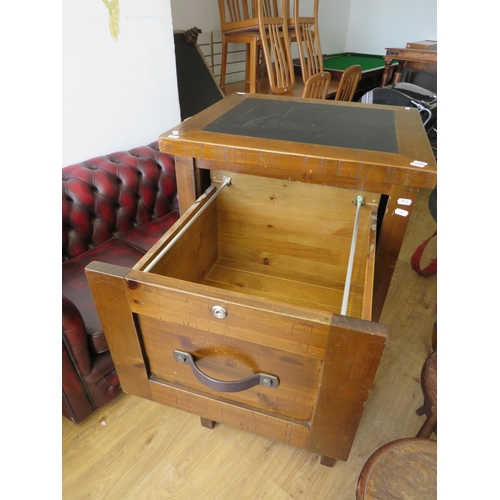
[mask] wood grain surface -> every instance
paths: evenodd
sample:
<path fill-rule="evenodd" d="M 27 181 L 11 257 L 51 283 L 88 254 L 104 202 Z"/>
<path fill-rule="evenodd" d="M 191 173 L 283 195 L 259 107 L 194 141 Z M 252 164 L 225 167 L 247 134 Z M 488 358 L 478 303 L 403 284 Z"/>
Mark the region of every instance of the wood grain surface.
<path fill-rule="evenodd" d="M 384 445 L 372 455 L 363 468 L 360 476 L 356 493 L 356 500 L 433 500 L 437 498 L 437 442 L 432 440 L 415 438 L 405 438 Z"/>
<path fill-rule="evenodd" d="M 333 468 L 320 466 L 320 456 L 284 443 L 222 424 L 210 429 L 201 426 L 198 416 L 142 398 L 123 394 L 99 410 L 77 427 L 62 417 L 62 496 L 64 500 L 102 500 L 106 499 L 143 500 L 172 498 L 184 500 L 353 500 L 359 475 L 365 463 L 376 450 L 388 442 L 416 435 L 425 418 L 414 413 L 422 404 L 420 373 L 424 362 L 432 350 L 431 337 L 436 314 L 437 275 L 425 278 L 411 270 L 410 259 L 415 248 L 435 230 L 436 225 L 429 213 L 427 205 L 430 190 L 420 190 L 394 273 L 381 321 L 387 325 L 390 332 L 381 362 L 347 462 L 337 461 Z M 423 266 L 436 256 L 436 242 L 432 241 L 423 256 Z"/>

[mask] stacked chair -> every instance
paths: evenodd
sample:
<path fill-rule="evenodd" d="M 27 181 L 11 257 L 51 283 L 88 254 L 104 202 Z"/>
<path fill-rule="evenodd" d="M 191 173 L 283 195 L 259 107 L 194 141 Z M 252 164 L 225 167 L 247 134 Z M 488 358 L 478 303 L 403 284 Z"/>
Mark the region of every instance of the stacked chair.
<path fill-rule="evenodd" d="M 297 40 L 299 56 L 304 87 L 302 97 L 309 98 L 325 99 L 327 94 L 331 79 L 331 74 L 324 71 L 318 25 L 318 8 L 319 0 L 315 0 L 313 13 L 313 17 L 301 17 L 299 11 L 299 0 L 295 0 L 293 17 Z"/>
<path fill-rule="evenodd" d="M 316 71 L 317 65 L 322 63 L 317 24 L 318 0 L 314 0 L 314 18 L 300 18 L 299 13 L 298 0 L 293 0 L 293 16 L 290 15 L 290 0 L 229 0 L 219 0 L 219 9 L 222 37 L 220 86 L 223 91 L 226 85 L 228 50 L 228 43 L 246 44 L 245 80 L 251 93 L 256 93 L 259 63 L 262 54 L 265 61 L 271 91 L 275 94 L 286 94 L 295 88 L 295 76 L 291 51 L 291 43 L 295 42 L 299 43 L 299 53 L 305 54 L 300 58 L 307 66 L 306 74 L 312 76 L 323 71 Z M 303 97 L 325 98 L 330 76 L 326 72 L 320 77 L 316 76 L 304 90 Z M 302 27 L 296 29 L 300 20 Z M 316 56 L 316 63 L 312 60 Z"/>
<path fill-rule="evenodd" d="M 297 43 L 304 89 L 302 94 L 303 98 L 326 99 L 331 79 L 330 73 L 324 70 L 318 26 L 318 8 L 319 0 L 314 1 L 313 15 L 305 17 L 300 14 L 299 0 L 293 0 L 293 9 L 290 10 L 290 0 L 224 0 L 219 0 L 219 10 L 221 23 L 222 47 L 220 86 L 224 90 L 226 82 L 228 47 L 228 43 L 241 43 L 247 45 L 245 77 L 250 93 L 256 93 L 259 63 L 262 52 L 269 81 L 269 88 L 273 94 L 282 95 L 291 92 L 295 86 L 295 74 L 290 43 Z M 361 67 L 354 66 L 346 70 L 339 86 L 335 100 L 352 101 L 361 74 Z"/>
<path fill-rule="evenodd" d="M 262 47 L 268 75 L 270 88 L 274 94 L 285 94 L 293 90 L 295 83 L 295 78 L 288 25 L 288 0 L 282 0 L 281 15 L 274 15 L 273 17 L 266 7 L 266 0 L 257 0 L 257 8 L 259 31 L 262 42 Z M 295 27 L 291 28 L 295 31 Z"/>
<path fill-rule="evenodd" d="M 226 81 L 227 69 L 228 43 L 246 44 L 246 63 L 245 78 L 249 86 L 250 93 L 255 93 L 260 55 L 262 44 L 262 40 L 257 13 L 259 4 L 266 18 L 280 17 L 278 6 L 278 0 L 218 0 L 222 40 L 220 87 L 224 91 Z M 293 38 L 293 19 L 287 19 L 285 31 L 288 35 L 289 27 Z"/>
<path fill-rule="evenodd" d="M 289 17 L 289 0 L 282 0 L 281 15 L 277 17 L 270 17 L 266 16 L 265 0 L 257 0 L 259 30 L 262 42 L 262 46 L 271 90 L 274 94 L 285 94 L 291 91 L 295 86 L 295 75 L 292 58 L 290 41 L 292 36 L 297 43 L 301 65 L 302 78 L 304 83 L 303 98 L 310 98 L 325 99 L 329 87 L 331 76 L 328 72 L 323 71 L 323 64 L 317 19 L 319 0 L 315 0 L 313 17 L 300 17 L 299 0 L 294 0 L 292 23 Z"/>

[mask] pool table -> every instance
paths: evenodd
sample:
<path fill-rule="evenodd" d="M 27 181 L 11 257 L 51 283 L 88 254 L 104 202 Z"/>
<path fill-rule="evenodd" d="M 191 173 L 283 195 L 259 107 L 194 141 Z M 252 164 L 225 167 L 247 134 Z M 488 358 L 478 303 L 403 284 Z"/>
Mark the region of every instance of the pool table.
<path fill-rule="evenodd" d="M 324 69 L 332 74 L 332 80 L 340 80 L 344 71 L 350 66 L 359 64 L 362 68 L 362 76 L 353 100 L 357 101 L 368 91 L 380 86 L 385 65 L 385 59 L 384 55 L 378 55 L 353 52 L 344 52 L 335 54 L 323 54 L 323 59 Z M 295 75 L 301 75 L 300 59 L 294 59 Z M 393 71 L 398 62 L 394 60 L 392 65 Z"/>

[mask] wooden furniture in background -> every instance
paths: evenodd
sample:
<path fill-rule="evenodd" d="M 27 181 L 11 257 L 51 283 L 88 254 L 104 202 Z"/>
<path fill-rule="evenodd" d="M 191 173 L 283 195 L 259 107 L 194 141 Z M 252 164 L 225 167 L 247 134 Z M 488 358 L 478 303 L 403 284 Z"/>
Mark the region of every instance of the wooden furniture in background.
<path fill-rule="evenodd" d="M 271 15 L 265 7 L 268 0 L 257 0 L 257 10 L 260 36 L 262 41 L 262 47 L 267 70 L 270 88 L 273 94 L 285 94 L 293 90 L 295 83 L 295 79 L 288 26 L 288 6 L 289 0 L 282 0 L 281 15 Z"/>
<path fill-rule="evenodd" d="M 323 72 L 323 59 L 321 49 L 318 25 L 318 10 L 319 0 L 314 0 L 314 8 L 312 17 L 300 17 L 300 4 L 299 0 L 294 0 L 293 16 L 302 76 L 302 82 L 306 85 L 309 78 L 315 74 Z"/>
<path fill-rule="evenodd" d="M 386 48 L 385 65 L 381 85 L 383 87 L 389 84 L 391 68 L 394 60 L 398 59 L 398 65 L 394 73 L 392 83 L 394 84 L 400 82 L 402 77 L 403 67 L 406 62 L 430 63 L 437 64 L 437 51 L 432 51 L 424 49 L 394 48 Z"/>
<path fill-rule="evenodd" d="M 416 411 L 418 415 L 426 414 L 426 419 L 416 437 L 423 438 L 428 438 L 436 431 L 437 423 L 437 350 L 434 350 L 427 358 L 422 368 L 421 375 L 421 385 L 424 398 L 424 403 L 423 407 Z"/>
<path fill-rule="evenodd" d="M 225 92 L 227 68 L 228 44 L 244 44 L 246 48 L 246 58 L 245 81 L 249 85 L 249 93 L 255 93 L 258 76 L 258 69 L 262 44 L 262 34 L 259 29 L 257 0 L 218 0 L 222 40 L 220 82 L 220 88 Z M 278 0 L 262 0 L 264 16 L 270 18 L 281 17 Z M 291 40 L 295 40 L 293 25 L 293 19 L 287 18 L 287 27 L 285 31 Z M 290 0 L 286 0 L 287 11 Z"/>
<path fill-rule="evenodd" d="M 423 71 L 430 73 L 437 74 L 437 63 L 425 63 L 421 62 L 407 61 L 404 66 L 407 68 L 415 69 Z M 437 41 L 426 40 L 422 41 L 414 42 L 409 42 L 406 44 L 406 48 L 411 49 L 416 49 L 432 51 L 437 52 Z"/>
<path fill-rule="evenodd" d="M 249 93 L 249 87 L 243 81 L 226 83 L 225 92 L 226 96 L 237 93 Z M 273 94 L 269 86 L 269 81 L 267 77 L 258 78 L 256 89 L 256 94 L 265 95 L 273 95 Z M 303 97 L 305 87 L 301 78 L 296 77 L 295 86 L 292 91 L 284 95 L 287 97 L 292 97 L 299 98 Z M 333 99 L 337 90 L 339 81 L 331 80 L 328 89 L 326 99 Z"/>
<path fill-rule="evenodd" d="M 329 90 L 331 78 L 331 74 L 323 70 L 323 59 L 321 49 L 318 25 L 318 10 L 319 0 L 314 0 L 313 17 L 304 17 L 300 15 L 300 4 L 299 0 L 294 0 L 294 8 L 293 16 L 301 69 L 302 79 L 304 86 L 302 97 L 306 98 L 325 99 Z"/>
<path fill-rule="evenodd" d="M 228 43 L 246 44 L 246 65 L 245 78 L 250 86 L 250 92 L 255 92 L 255 87 L 257 78 L 258 56 L 258 49 L 261 45 L 261 40 L 257 18 L 252 12 L 247 0 L 241 2 L 237 0 L 218 0 L 222 41 L 220 79 L 220 87 L 224 92 L 227 68 Z"/>
<path fill-rule="evenodd" d="M 437 495 L 437 442 L 432 440 L 413 438 L 405 438 L 388 443 L 377 450 L 369 459 L 363 468 L 359 477 L 356 493 L 356 500 L 384 500 L 391 498 L 402 500 L 435 500 Z"/>
<path fill-rule="evenodd" d="M 357 89 L 358 84 L 361 78 L 361 65 L 353 65 L 348 68 L 344 71 L 338 87 L 337 92 L 335 96 L 335 101 L 344 101 L 351 102 Z"/>
<path fill-rule="evenodd" d="M 326 72 L 319 72 L 321 73 L 316 73 L 310 76 L 305 83 L 302 95 L 303 98 L 321 99 L 326 99 L 329 90 L 331 79 L 330 73 Z"/>
<path fill-rule="evenodd" d="M 175 156 L 181 214 L 185 212 L 209 186 L 210 170 L 225 170 L 274 178 L 353 189 L 361 189 L 389 196 L 378 236 L 372 320 L 377 321 L 380 316 L 416 196 L 419 188 L 433 189 L 437 175 L 436 162 L 428 141 L 418 110 L 392 106 L 339 102 L 327 100 L 306 101 L 291 97 L 247 94 L 232 94 L 194 117 L 162 135 L 159 140 L 161 150 Z M 237 123 L 231 123 L 226 133 L 212 131 L 217 123 L 237 114 Z M 259 126 L 254 137 L 248 136 L 252 125 Z M 252 115 L 246 114 L 246 108 L 253 108 Z M 323 129 L 328 129 L 328 134 L 316 134 Z M 330 146 L 323 141 L 335 141 Z M 359 132 L 365 127 L 369 127 L 364 133 Z"/>

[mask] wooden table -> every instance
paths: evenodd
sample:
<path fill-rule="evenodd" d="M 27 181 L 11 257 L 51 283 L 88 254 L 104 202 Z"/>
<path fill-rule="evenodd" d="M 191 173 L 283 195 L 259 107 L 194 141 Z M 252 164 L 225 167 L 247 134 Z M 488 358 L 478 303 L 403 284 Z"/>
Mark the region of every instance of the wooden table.
<path fill-rule="evenodd" d="M 386 48 L 385 65 L 381 85 L 383 87 L 387 85 L 390 79 L 393 61 L 397 59 L 399 63 L 395 71 L 394 72 L 393 83 L 398 83 L 401 79 L 403 68 L 405 62 L 426 63 L 430 63 L 437 64 L 437 51 L 432 51 L 424 49 L 398 48 Z"/>
<path fill-rule="evenodd" d="M 379 320 L 408 223 L 419 188 L 432 189 L 436 183 L 436 163 L 418 110 L 398 107 L 249 94 L 232 94 L 176 127 L 161 135 L 159 141 L 161 151 L 174 155 L 181 213 L 185 212 L 210 184 L 211 170 L 220 170 L 307 183 L 333 186 L 354 190 L 369 191 L 386 195 L 387 203 L 381 222 L 377 243 L 372 321 Z M 299 205 L 307 200 L 296 200 Z"/>

